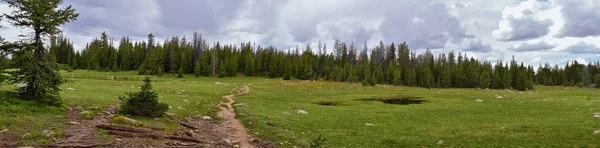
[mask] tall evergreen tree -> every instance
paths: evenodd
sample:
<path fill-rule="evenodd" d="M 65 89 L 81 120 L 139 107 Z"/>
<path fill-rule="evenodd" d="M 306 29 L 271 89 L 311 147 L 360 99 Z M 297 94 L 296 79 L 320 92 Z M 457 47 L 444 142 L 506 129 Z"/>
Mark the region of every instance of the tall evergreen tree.
<path fill-rule="evenodd" d="M 55 105 L 61 104 L 59 93 L 60 89 L 59 86 L 65 82 L 58 72 L 59 68 L 56 62 L 52 60 L 53 58 L 48 56 L 48 50 L 44 48 L 43 37 L 50 35 L 55 35 L 62 31 L 58 27 L 66 23 L 76 20 L 79 14 L 69 5 L 63 8 L 58 8 L 62 4 L 62 0 L 2 0 L 14 9 L 12 13 L 4 15 L 12 25 L 24 28 L 30 28 L 34 31 L 32 37 L 34 39 L 32 43 L 28 43 L 22 44 L 21 50 L 14 54 L 15 61 L 19 61 L 13 66 L 20 69 L 13 74 L 10 82 L 15 83 L 24 83 L 28 85 L 19 89 L 21 97 L 25 99 L 35 100 Z"/>

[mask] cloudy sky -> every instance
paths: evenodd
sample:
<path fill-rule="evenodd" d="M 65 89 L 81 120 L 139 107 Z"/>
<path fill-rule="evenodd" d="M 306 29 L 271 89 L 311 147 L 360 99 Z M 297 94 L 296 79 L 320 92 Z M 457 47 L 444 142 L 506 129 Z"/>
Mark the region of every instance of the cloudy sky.
<path fill-rule="evenodd" d="M 129 36 L 136 40 L 145 40 L 147 35 L 152 32 L 160 41 L 173 36 L 190 36 L 195 31 L 201 32 L 208 41 L 235 44 L 251 41 L 263 45 L 271 45 L 283 49 L 310 44 L 314 46 L 319 40 L 331 46 L 336 38 L 349 43 L 353 41 L 360 48 L 366 41 L 369 47 L 374 47 L 381 40 L 386 44 L 406 41 L 411 49 L 422 53 L 427 47 L 435 53 L 452 51 L 465 52 L 470 56 L 491 61 L 501 60 L 508 61 L 513 54 L 517 60 L 534 65 L 547 62 L 561 65 L 568 61 L 590 62 L 600 60 L 600 1 L 592 0 L 406 0 L 219 0 L 65 0 L 64 4 L 73 6 L 80 15 L 77 21 L 61 27 L 66 35 L 71 38 L 77 49 L 83 48 L 85 44 L 105 31 L 116 41 L 123 36 Z M 9 40 L 18 40 L 18 35 L 29 31 L 11 27 L 3 20 L 0 35 Z M 8 13 L 12 10 L 5 4 L 0 4 L 0 12 Z"/>

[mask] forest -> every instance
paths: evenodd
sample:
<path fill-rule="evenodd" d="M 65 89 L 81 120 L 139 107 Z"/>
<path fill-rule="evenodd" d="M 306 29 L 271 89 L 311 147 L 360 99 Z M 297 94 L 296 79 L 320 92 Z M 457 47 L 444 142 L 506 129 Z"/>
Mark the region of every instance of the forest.
<path fill-rule="evenodd" d="M 103 33 L 100 38 L 94 39 L 81 50 L 75 50 L 69 38 L 63 35 L 51 37 L 49 48 L 50 52 L 59 64 L 65 65 L 73 69 L 84 69 L 102 71 L 122 71 L 137 70 L 139 75 L 157 75 L 172 74 L 180 76 L 193 73 L 197 76 L 209 76 L 228 77 L 240 74 L 247 76 L 263 76 L 271 78 L 276 78 L 310 80 L 324 80 L 359 83 L 366 85 L 384 84 L 391 85 L 416 86 L 430 88 L 479 88 L 529 90 L 533 90 L 535 85 L 545 85 L 552 86 L 557 85 L 587 87 L 594 87 L 594 83 L 600 83 L 600 63 L 579 63 L 575 61 L 570 62 L 563 66 L 546 64 L 542 65 L 535 71 L 532 65 L 525 65 L 514 60 L 509 62 L 497 61 L 493 64 L 489 61 L 483 61 L 470 57 L 465 53 L 457 53 L 453 51 L 435 56 L 428 50 L 419 54 L 410 50 L 406 42 L 398 44 L 393 43 L 385 45 L 381 40 L 379 45 L 372 49 L 368 49 L 366 42 L 360 50 L 352 41 L 349 45 L 345 42 L 336 40 L 332 48 L 332 52 L 328 52 L 328 46 L 319 42 L 317 49 L 313 49 L 308 45 L 303 49 L 298 46 L 294 49 L 282 50 L 271 46 L 265 47 L 248 42 L 237 45 L 222 45 L 218 42 L 211 45 L 204 39 L 200 33 L 194 33 L 191 40 L 176 36 L 161 42 L 155 40 L 153 34 L 148 34 L 148 41 L 134 42 L 127 37 L 122 37 L 117 47 L 113 46 L 113 41 L 109 39 L 107 34 Z"/>

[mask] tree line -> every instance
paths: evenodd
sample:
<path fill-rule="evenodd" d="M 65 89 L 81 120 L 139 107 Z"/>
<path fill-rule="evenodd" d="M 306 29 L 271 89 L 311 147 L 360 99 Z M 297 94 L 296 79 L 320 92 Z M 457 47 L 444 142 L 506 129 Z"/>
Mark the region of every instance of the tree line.
<path fill-rule="evenodd" d="M 557 65 L 551 66 L 547 63 L 535 72 L 533 66 L 519 63 L 513 59 L 509 62 L 497 61 L 495 65 L 488 61 L 481 61 L 459 52 L 440 53 L 436 58 L 429 50 L 420 54 L 410 50 L 406 42 L 398 44 L 392 43 L 387 45 L 380 41 L 379 45 L 369 50 L 366 44 L 360 49 L 352 41 L 349 45 L 337 39 L 332 47 L 332 52 L 328 52 L 327 45 L 319 42 L 317 49 L 313 49 L 307 44 L 303 49 L 299 47 L 287 50 L 279 50 L 271 46 L 265 47 L 249 43 L 242 43 L 238 45 L 221 45 L 218 41 L 210 46 L 200 33 L 194 33 L 190 41 L 185 37 L 175 36 L 160 43 L 155 40 L 153 34 L 148 34 L 148 41 L 134 42 L 127 37 L 121 38 L 118 47 L 113 46 L 113 41 L 109 40 L 106 33 L 102 33 L 101 37 L 93 40 L 80 52 L 74 50 L 68 38 L 61 36 L 51 37 L 50 52 L 56 57 L 58 63 L 67 65 L 75 69 L 85 69 L 103 71 L 137 70 L 139 75 L 154 75 L 175 74 L 181 77 L 185 74 L 195 74 L 195 76 L 206 76 L 227 77 L 242 74 L 248 76 L 264 76 L 272 78 L 281 77 L 285 79 L 322 80 L 362 83 L 366 85 L 382 84 L 425 87 L 430 88 L 479 88 L 533 90 L 535 84 L 544 85 L 585 86 L 600 82 L 600 63 L 584 65 L 576 61 L 570 62 L 563 68 Z"/>

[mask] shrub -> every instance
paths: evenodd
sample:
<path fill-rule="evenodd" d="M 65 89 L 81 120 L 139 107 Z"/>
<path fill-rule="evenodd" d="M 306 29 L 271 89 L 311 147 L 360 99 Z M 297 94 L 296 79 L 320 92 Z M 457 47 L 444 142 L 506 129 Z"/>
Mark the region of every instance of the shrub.
<path fill-rule="evenodd" d="M 177 75 L 177 78 L 183 78 L 183 72 L 184 74 L 183 68 L 179 68 Z"/>
<path fill-rule="evenodd" d="M 158 117 L 163 116 L 166 110 L 168 110 L 168 105 L 164 103 L 158 103 L 158 97 L 156 93 L 151 91 L 152 88 L 150 79 L 147 76 L 144 80 L 144 85 L 142 85 L 140 92 L 131 93 L 127 93 L 125 97 L 119 97 L 119 99 L 123 101 L 119 110 L 119 113 L 126 114 L 141 116 L 150 117 Z"/>

